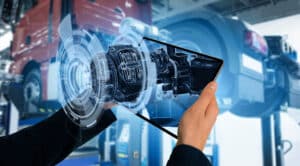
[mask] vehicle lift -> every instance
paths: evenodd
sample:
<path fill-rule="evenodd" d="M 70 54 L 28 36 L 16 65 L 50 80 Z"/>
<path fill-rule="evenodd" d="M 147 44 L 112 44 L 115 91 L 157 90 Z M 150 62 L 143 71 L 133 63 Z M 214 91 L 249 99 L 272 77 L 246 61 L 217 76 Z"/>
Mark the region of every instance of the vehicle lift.
<path fill-rule="evenodd" d="M 284 143 L 281 136 L 281 125 L 280 112 L 282 111 L 277 111 L 272 114 L 264 117 L 261 117 L 261 123 L 262 127 L 261 132 L 262 130 L 263 160 L 263 166 L 274 166 L 272 165 L 280 166 L 284 166 L 284 147 L 283 143 Z M 285 108 L 281 108 L 277 110 L 281 110 Z"/>

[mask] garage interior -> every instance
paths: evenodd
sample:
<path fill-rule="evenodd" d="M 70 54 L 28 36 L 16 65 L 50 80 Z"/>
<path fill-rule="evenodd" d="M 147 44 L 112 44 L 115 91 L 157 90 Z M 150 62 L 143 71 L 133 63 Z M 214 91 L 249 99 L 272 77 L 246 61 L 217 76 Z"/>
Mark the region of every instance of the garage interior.
<path fill-rule="evenodd" d="M 150 5 L 150 21 L 145 23 L 157 38 L 188 49 L 220 58 L 224 60 L 224 67 L 217 80 L 221 90 L 217 96 L 220 112 L 215 126 L 208 140 L 204 151 L 213 166 L 245 165 L 270 166 L 299 166 L 300 140 L 300 13 L 300 0 L 148 0 L 127 0 L 120 3 L 109 10 L 126 17 L 125 13 L 131 10 L 137 10 L 132 5 Z M 118 113 L 121 120 L 76 150 L 58 165 L 134 165 L 138 166 L 147 165 L 166 165 L 173 148 L 176 144 L 176 140 L 157 128 L 130 113 Z M 5 136 L 32 125 L 52 115 L 61 106 L 55 102 L 43 102 L 32 106 L 36 111 L 22 111 L 24 105 L 23 96 L 19 94 L 26 78 L 25 73 L 15 74 L 11 72 L 16 61 L 14 55 L 18 53 L 12 45 L 15 39 L 15 31 L 19 21 L 13 20 L 18 16 L 17 8 L 21 4 L 19 0 L 13 0 L 7 16 L 2 14 L 7 8 L 5 0 L 0 0 L 0 136 Z M 160 101 L 144 109 L 160 111 L 164 109 L 177 111 L 188 108 L 195 99 L 180 98 Z M 177 131 L 177 127 L 170 123 L 167 130 Z M 85 3 L 104 3 L 99 0 L 90 0 Z M 38 3 L 42 0 L 26 0 L 27 3 Z M 141 14 L 140 21 L 144 18 L 149 18 L 146 14 Z M 121 136 L 125 132 L 129 133 L 129 138 Z M 53 58 L 48 58 L 47 63 L 52 64 Z M 117 27 L 121 24 L 113 22 L 112 25 Z M 128 150 L 120 152 L 120 146 Z M 119 107 L 117 112 L 122 112 L 123 107 Z M 209 26 L 204 26 L 203 22 L 209 22 Z M 144 13 L 148 12 L 147 8 L 143 8 Z M 249 39 L 243 34 L 250 34 Z M 136 129 L 132 126 L 143 126 Z M 30 103 L 27 109 L 32 109 Z M 137 132 L 130 131 L 130 127 Z M 47 0 L 51 5 L 52 0 Z M 111 5 L 108 1 L 105 5 Z M 35 41 L 30 39 L 29 43 Z M 8 24 L 6 20 L 11 20 Z M 227 31 L 227 27 L 232 29 Z M 101 31 L 101 27 L 97 30 Z"/>

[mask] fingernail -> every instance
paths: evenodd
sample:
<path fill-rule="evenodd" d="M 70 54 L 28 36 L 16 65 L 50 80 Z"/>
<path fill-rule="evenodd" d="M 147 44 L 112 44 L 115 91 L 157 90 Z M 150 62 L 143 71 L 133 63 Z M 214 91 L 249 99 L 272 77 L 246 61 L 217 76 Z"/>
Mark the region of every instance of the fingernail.
<path fill-rule="evenodd" d="M 217 86 L 217 83 L 215 82 L 211 82 L 209 86 L 210 89 L 215 90 Z"/>

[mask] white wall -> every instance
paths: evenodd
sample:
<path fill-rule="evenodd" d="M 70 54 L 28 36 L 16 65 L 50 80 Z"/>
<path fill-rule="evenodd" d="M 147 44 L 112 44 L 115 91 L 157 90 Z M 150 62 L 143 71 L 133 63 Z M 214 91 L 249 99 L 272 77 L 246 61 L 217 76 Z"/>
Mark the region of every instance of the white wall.
<path fill-rule="evenodd" d="M 261 126 L 260 119 L 248 118 L 243 118 L 239 117 L 227 112 L 219 116 L 217 122 L 216 126 L 217 134 L 217 141 L 219 145 L 219 162 L 220 166 L 262 166 L 263 161 L 262 150 L 262 143 Z M 282 133 L 282 139 L 286 139 L 291 141 L 293 145 L 293 149 L 285 155 L 285 166 L 299 166 L 300 160 L 299 156 L 300 152 L 300 128 L 296 121 L 286 113 L 281 113 Z"/>
<path fill-rule="evenodd" d="M 260 119 L 241 118 L 230 113 L 226 112 L 218 117 L 216 125 L 216 134 L 217 142 L 219 145 L 219 162 L 220 166 L 262 166 L 262 153 L 261 132 Z"/>

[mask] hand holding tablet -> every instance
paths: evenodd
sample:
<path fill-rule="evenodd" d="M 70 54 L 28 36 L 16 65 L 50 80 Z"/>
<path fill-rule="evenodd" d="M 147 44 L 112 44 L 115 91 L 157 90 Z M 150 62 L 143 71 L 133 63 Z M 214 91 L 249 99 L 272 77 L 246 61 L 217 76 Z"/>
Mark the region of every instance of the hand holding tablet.
<path fill-rule="evenodd" d="M 204 89 L 201 94 L 197 101 L 186 111 L 182 117 L 179 125 L 178 134 L 178 138 L 177 145 L 183 144 L 191 146 L 203 151 L 206 141 L 215 122 L 219 111 L 218 106 L 216 100 L 215 93 L 218 85 L 214 82 L 210 82 Z"/>

